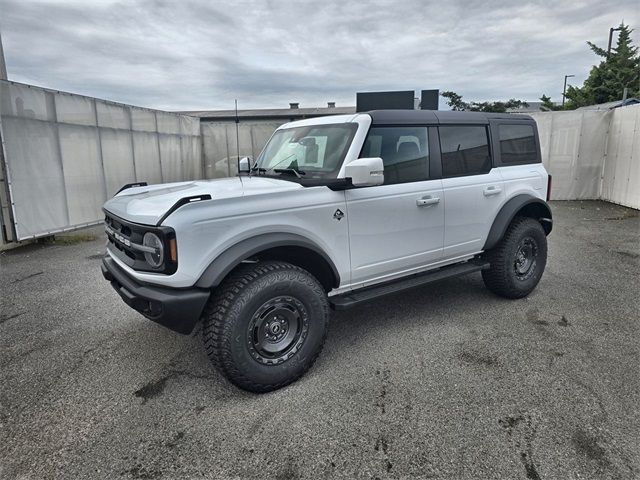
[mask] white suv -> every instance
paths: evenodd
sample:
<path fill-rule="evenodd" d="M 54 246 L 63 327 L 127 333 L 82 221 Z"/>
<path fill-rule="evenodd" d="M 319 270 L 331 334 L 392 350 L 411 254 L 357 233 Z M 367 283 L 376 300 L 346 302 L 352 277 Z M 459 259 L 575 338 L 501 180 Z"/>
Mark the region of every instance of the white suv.
<path fill-rule="evenodd" d="M 104 205 L 108 249 L 101 271 L 128 305 L 152 320 L 180 333 L 190 333 L 201 318 L 205 346 L 210 359 L 231 382 L 246 390 L 262 392 L 282 387 L 303 375 L 317 359 L 325 339 L 330 309 L 346 308 L 371 299 L 447 277 L 480 271 L 488 289 L 507 298 L 523 298 L 537 286 L 545 268 L 552 217 L 547 202 L 550 178 L 542 165 L 536 124 L 529 116 L 458 112 L 385 110 L 291 122 L 277 129 L 255 163 L 243 158 L 239 177 L 148 186 L 143 183 L 126 186 Z"/>

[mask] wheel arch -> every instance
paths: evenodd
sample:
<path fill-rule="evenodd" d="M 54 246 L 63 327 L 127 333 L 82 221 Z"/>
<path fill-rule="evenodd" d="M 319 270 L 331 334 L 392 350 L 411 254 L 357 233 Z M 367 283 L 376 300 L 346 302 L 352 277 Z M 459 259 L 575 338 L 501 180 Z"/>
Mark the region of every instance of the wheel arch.
<path fill-rule="evenodd" d="M 202 288 L 213 288 L 219 285 L 229 273 L 244 261 L 251 259 L 264 260 L 277 260 L 289 262 L 306 270 L 318 279 L 326 291 L 339 286 L 340 278 L 338 271 L 333 261 L 316 243 L 301 235 L 290 233 L 269 233 L 255 236 L 241 241 L 230 247 L 212 261 L 200 277 L 196 285 Z"/>
<path fill-rule="evenodd" d="M 522 194 L 514 197 L 505 203 L 494 220 L 484 245 L 483 250 L 488 250 L 494 247 L 503 237 L 509 225 L 516 216 L 521 216 L 533 218 L 540 222 L 544 230 L 546 235 L 550 234 L 553 225 L 551 209 L 545 201 L 532 195 Z"/>

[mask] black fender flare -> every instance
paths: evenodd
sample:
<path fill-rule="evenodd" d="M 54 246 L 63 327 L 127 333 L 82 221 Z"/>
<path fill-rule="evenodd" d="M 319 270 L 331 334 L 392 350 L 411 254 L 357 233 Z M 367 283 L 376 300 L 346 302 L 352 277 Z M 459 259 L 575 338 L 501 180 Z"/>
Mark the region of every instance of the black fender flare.
<path fill-rule="evenodd" d="M 542 199 L 526 194 L 521 194 L 512 198 L 505 203 L 494 220 L 484 245 L 483 250 L 488 250 L 494 247 L 502 238 L 513 219 L 521 210 L 525 210 L 525 216 L 529 216 L 535 218 L 541 222 L 547 236 L 551 232 L 553 223 L 551 210 L 548 204 Z"/>
<path fill-rule="evenodd" d="M 201 288 L 213 288 L 219 285 L 228 274 L 232 270 L 242 262 L 262 251 L 278 247 L 303 247 L 316 253 L 327 263 L 333 273 L 335 285 L 340 285 L 340 277 L 337 268 L 329 256 L 316 243 L 301 235 L 290 233 L 269 233 L 258 235 L 241 241 L 230 247 L 214 259 L 205 270 L 195 285 Z"/>

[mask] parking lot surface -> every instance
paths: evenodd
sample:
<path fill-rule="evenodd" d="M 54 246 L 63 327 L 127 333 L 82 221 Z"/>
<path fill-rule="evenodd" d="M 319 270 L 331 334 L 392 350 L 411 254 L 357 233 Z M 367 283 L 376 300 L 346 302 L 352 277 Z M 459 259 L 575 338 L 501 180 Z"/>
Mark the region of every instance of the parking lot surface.
<path fill-rule="evenodd" d="M 453 279 L 381 299 L 349 311 L 334 312 L 325 348 L 314 368 L 298 382 L 282 390 L 259 396 L 235 389 L 213 369 L 202 348 L 200 334 L 181 336 L 154 324 L 127 307 L 99 273 L 105 239 L 98 229 L 95 240 L 76 243 L 75 237 L 0 253 L 0 478 L 125 478 L 148 479 L 201 478 L 390 478 L 623 479 L 640 478 L 640 222 L 637 211 L 601 202 L 553 202 L 555 221 L 547 269 L 538 288 L 526 299 L 512 301 L 498 298 L 485 289 L 479 274 Z"/>

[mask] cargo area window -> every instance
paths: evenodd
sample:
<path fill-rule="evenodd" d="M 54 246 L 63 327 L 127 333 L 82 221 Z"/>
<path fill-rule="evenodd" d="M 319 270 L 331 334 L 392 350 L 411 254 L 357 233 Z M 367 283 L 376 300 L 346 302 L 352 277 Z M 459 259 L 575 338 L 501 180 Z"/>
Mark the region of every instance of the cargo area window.
<path fill-rule="evenodd" d="M 488 173 L 492 167 L 487 128 L 486 126 L 442 126 L 438 128 L 442 155 L 442 170 L 444 178 L 482 174 Z"/>
<path fill-rule="evenodd" d="M 532 125 L 516 124 L 509 125 L 502 123 L 499 127 L 500 152 L 502 164 L 511 165 L 537 163 L 538 161 L 534 130 Z"/>
<path fill-rule="evenodd" d="M 360 158 L 382 157 L 384 165 L 384 184 L 396 184 L 428 180 L 428 164 L 429 160 L 428 135 L 426 127 L 372 127 L 365 141 Z"/>

